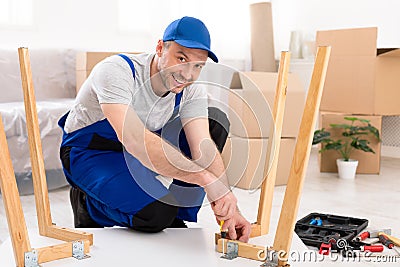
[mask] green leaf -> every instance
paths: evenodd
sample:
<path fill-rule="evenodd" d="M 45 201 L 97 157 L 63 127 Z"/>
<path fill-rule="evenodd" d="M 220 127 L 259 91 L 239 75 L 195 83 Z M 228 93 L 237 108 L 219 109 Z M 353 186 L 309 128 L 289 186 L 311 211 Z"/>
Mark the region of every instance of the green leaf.
<path fill-rule="evenodd" d="M 330 134 L 329 132 L 325 131 L 325 129 L 324 128 L 320 130 L 316 130 L 314 133 L 312 145 L 318 144 L 324 141 L 325 140 L 329 140 Z"/>
<path fill-rule="evenodd" d="M 333 128 L 345 129 L 349 129 L 353 126 L 346 124 L 331 124 L 329 125 Z"/>
<path fill-rule="evenodd" d="M 354 117 L 344 117 L 345 120 L 353 121 L 353 122 L 358 120 L 358 118 Z"/>
<path fill-rule="evenodd" d="M 370 120 L 364 119 L 357 119 L 361 122 L 368 123 L 369 125 Z"/>
<path fill-rule="evenodd" d="M 369 124 L 367 125 L 369 126 L 365 126 L 359 127 L 361 131 L 366 131 L 367 134 L 372 134 L 374 136 L 380 141 L 379 130 L 375 127 Z"/>
<path fill-rule="evenodd" d="M 366 140 L 353 140 L 350 145 L 356 149 L 363 150 L 361 151 L 375 153 L 373 149 L 368 145 L 370 142 Z"/>
<path fill-rule="evenodd" d="M 336 140 L 338 141 L 332 141 L 325 144 L 324 143 L 324 148 L 322 149 L 327 150 L 340 150 L 344 145 L 341 140 Z"/>

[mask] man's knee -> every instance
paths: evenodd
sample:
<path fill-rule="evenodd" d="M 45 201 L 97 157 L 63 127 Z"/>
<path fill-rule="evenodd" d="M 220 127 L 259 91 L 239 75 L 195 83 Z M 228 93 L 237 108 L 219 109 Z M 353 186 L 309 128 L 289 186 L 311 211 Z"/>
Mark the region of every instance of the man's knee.
<path fill-rule="evenodd" d="M 230 127 L 230 123 L 228 119 L 226 114 L 218 108 L 214 107 L 210 107 L 208 108 L 209 118 L 209 131 L 212 139 L 217 146 L 218 149 L 221 153 L 222 151 L 227 139 Z"/>
<path fill-rule="evenodd" d="M 75 187 L 71 187 L 70 192 L 70 201 L 74 216 L 74 222 L 75 228 L 100 228 L 104 227 L 100 225 L 95 222 L 91 217 L 87 209 L 86 198 L 87 197 L 85 193 L 81 190 L 80 189 Z"/>
<path fill-rule="evenodd" d="M 176 216 L 178 212 L 178 207 L 174 204 L 175 200 L 171 195 L 167 195 L 167 196 L 153 202 L 146 206 L 141 210 L 133 216 L 131 228 L 138 231 L 156 233 L 154 232 L 159 232 L 169 227 L 173 223 Z"/>

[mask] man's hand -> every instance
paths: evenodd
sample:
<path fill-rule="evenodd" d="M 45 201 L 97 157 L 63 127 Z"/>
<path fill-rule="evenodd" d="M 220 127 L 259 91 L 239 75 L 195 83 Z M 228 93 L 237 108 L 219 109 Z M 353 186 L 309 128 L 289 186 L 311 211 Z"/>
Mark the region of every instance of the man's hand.
<path fill-rule="evenodd" d="M 213 210 L 214 214 L 219 221 L 223 220 L 227 220 L 233 217 L 237 211 L 237 200 L 233 193 L 231 192 L 228 193 L 222 197 L 210 203 Z"/>
<path fill-rule="evenodd" d="M 251 224 L 242 216 L 238 210 L 237 209 L 234 215 L 231 219 L 225 220 L 225 221 L 223 225 L 222 230 L 228 230 L 228 234 L 231 240 L 238 240 L 242 242 L 246 242 L 247 243 L 249 239 L 251 231 Z"/>

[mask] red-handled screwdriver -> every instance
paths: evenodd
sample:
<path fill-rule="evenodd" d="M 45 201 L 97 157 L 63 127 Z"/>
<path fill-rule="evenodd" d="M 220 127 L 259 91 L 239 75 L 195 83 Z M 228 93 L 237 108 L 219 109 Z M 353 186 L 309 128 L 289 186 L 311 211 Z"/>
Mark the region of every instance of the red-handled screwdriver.
<path fill-rule="evenodd" d="M 377 252 L 382 252 L 384 248 L 383 247 L 382 245 L 372 245 L 370 246 L 361 246 L 360 249 L 362 251 Z"/>
<path fill-rule="evenodd" d="M 357 237 L 354 239 L 358 242 L 365 240 L 365 239 L 370 237 L 370 233 L 367 231 L 366 231 L 362 233 Z"/>
<path fill-rule="evenodd" d="M 391 229 L 381 229 L 383 230 L 367 231 L 363 232 L 358 236 L 355 239 L 355 241 L 359 242 L 365 240 L 367 238 L 378 238 L 379 234 L 382 233 L 387 234 L 391 234 Z"/>

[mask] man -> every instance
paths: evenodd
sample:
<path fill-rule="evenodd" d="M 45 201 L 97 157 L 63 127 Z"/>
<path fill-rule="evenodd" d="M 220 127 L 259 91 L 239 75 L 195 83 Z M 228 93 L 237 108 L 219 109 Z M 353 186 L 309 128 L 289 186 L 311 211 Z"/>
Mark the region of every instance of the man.
<path fill-rule="evenodd" d="M 205 88 L 195 83 L 208 57 L 218 63 L 218 58 L 210 49 L 210 37 L 207 28 L 200 20 L 190 17 L 184 17 L 171 23 L 166 29 L 162 40 L 158 41 L 155 54 L 117 55 L 107 58 L 97 65 L 80 89 L 74 107 L 58 122 L 64 131 L 60 154 L 66 176 L 73 187 L 70 194 L 76 227 L 126 226 L 139 231 L 157 232 L 169 227 L 186 227 L 184 221 L 196 221 L 198 212 L 206 193 L 218 222 L 225 221 L 223 229 L 227 230 L 231 238 L 247 242 L 250 234 L 250 224 L 240 213 L 236 206 L 237 200 L 229 188 L 220 154 L 226 141 L 229 124 L 225 114 L 215 108 L 208 108 Z M 159 179 L 160 176 L 174 178 L 168 189 Z"/>

